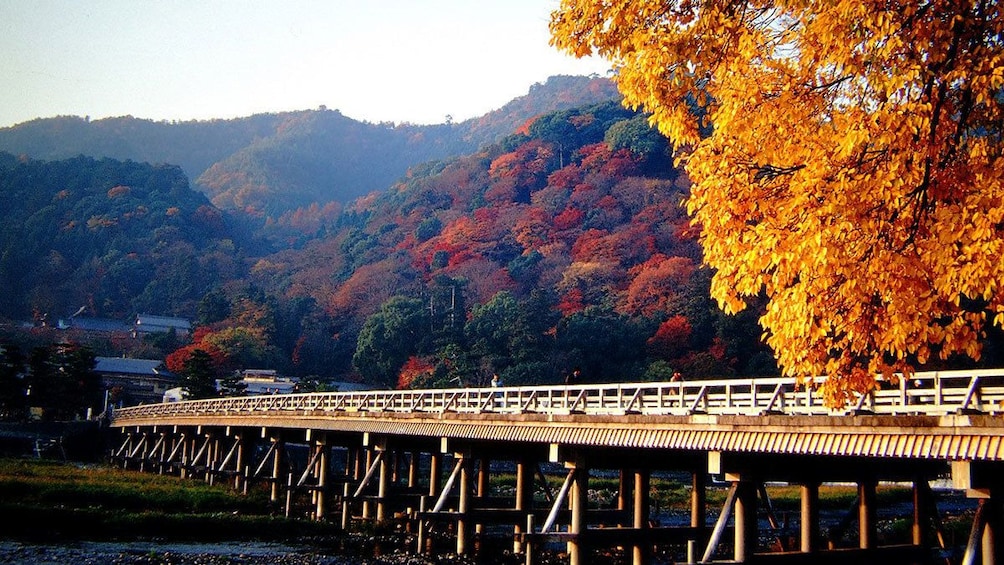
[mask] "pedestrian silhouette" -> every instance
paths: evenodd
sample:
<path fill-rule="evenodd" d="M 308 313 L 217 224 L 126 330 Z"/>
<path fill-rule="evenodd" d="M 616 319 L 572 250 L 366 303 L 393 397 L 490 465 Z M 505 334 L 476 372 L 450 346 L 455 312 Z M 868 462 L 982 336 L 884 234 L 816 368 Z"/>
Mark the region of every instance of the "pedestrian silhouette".
<path fill-rule="evenodd" d="M 572 372 L 566 375 L 565 382 L 566 385 L 570 385 L 579 384 L 581 377 L 581 371 L 577 366 Z"/>

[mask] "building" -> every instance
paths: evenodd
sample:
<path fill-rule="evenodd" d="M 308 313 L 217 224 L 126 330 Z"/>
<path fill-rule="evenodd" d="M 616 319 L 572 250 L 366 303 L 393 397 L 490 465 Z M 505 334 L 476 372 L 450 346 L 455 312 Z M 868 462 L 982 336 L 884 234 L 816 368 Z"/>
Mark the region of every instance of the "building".
<path fill-rule="evenodd" d="M 124 334 L 130 332 L 132 328 L 129 324 L 116 320 L 100 318 L 72 317 L 58 320 L 57 327 L 63 330 L 75 330 L 88 333 L 111 334 L 119 333 Z"/>
<path fill-rule="evenodd" d="M 173 329 L 178 336 L 188 336 L 191 332 L 191 324 L 188 320 L 181 318 L 141 314 L 136 317 L 132 327 L 133 336 L 138 337 L 152 333 L 167 333 Z"/>
<path fill-rule="evenodd" d="M 114 391 L 115 397 L 111 399 L 116 405 L 125 406 L 163 402 L 165 393 L 169 390 L 178 386 L 179 377 L 167 370 L 163 361 L 157 360 L 110 357 L 96 357 L 95 371 L 101 376 L 104 388 L 110 391 Z"/>
<path fill-rule="evenodd" d="M 273 394 L 285 394 L 297 392 L 297 382 L 289 378 L 279 376 L 276 370 L 252 369 L 248 369 L 241 372 L 242 377 L 240 382 L 245 386 L 245 394 L 250 395 Z"/>

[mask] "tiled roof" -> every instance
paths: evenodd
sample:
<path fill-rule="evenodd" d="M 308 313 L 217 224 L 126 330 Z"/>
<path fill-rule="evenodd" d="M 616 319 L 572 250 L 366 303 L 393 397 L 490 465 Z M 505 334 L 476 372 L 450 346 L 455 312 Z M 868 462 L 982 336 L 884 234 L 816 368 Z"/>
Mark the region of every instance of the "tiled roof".
<path fill-rule="evenodd" d="M 139 375 L 152 375 L 164 377 L 170 377 L 174 375 L 165 368 L 163 361 L 158 360 L 140 359 L 134 359 L 114 357 L 96 357 L 96 365 L 95 370 L 100 373 L 109 373 Z"/>

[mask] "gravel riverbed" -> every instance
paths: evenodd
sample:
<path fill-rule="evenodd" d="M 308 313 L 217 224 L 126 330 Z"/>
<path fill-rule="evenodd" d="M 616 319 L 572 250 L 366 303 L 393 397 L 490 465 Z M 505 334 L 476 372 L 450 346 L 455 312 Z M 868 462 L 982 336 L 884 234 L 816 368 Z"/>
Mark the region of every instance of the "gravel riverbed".
<path fill-rule="evenodd" d="M 0 563 L 24 565 L 470 565 L 473 561 L 451 555 L 419 556 L 398 552 L 375 556 L 339 555 L 322 550 L 267 543 L 236 543 L 190 544 L 146 542 L 77 542 L 61 544 L 40 544 L 5 541 L 0 541 Z"/>

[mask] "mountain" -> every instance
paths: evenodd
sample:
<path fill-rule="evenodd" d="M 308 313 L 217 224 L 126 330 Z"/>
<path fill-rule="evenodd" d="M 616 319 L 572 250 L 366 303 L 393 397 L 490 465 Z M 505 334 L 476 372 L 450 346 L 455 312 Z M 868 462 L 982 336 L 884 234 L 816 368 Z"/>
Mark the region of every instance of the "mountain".
<path fill-rule="evenodd" d="M 183 172 L 176 166 L 126 162 L 80 156 L 60 161 L 37 161 L 0 152 L 0 276 L 0 317 L 10 319 L 68 315 L 82 306 L 89 316 L 125 318 L 138 312 L 190 313 L 206 292 L 225 278 L 242 276 L 243 270 L 229 237 L 225 218 L 202 194 L 191 189 Z"/>
<path fill-rule="evenodd" d="M 0 130 L 0 150 L 41 160 L 59 160 L 79 155 L 154 163 L 168 163 L 180 166 L 199 189 L 220 209 L 240 211 L 258 217 L 275 217 L 313 203 L 348 202 L 369 192 L 383 190 L 405 175 L 409 168 L 420 163 L 469 153 L 514 131 L 539 114 L 619 98 L 613 83 L 607 78 L 558 76 L 531 87 L 528 94 L 485 116 L 455 124 L 423 125 L 359 122 L 327 108 L 304 111 L 257 115 L 241 119 L 179 122 L 156 122 L 127 116 L 97 120 L 68 116 L 38 119 Z"/>
<path fill-rule="evenodd" d="M 8 154 L 0 158 L 0 220 L 5 224 L 0 272 L 9 294 L 0 316 L 14 317 L 37 311 L 65 317 L 84 305 L 99 317 L 133 311 L 185 316 L 196 323 L 191 342 L 179 347 L 142 343 L 148 355 L 163 355 L 171 370 L 182 370 L 195 351 L 207 352 L 221 374 L 243 367 L 274 367 L 286 374 L 383 386 L 412 386 L 477 383 L 495 371 L 510 384 L 554 382 L 573 365 L 581 368 L 587 381 L 659 379 L 681 370 L 688 375 L 769 374 L 776 369 L 760 341 L 756 307 L 735 318 L 722 315 L 708 296 L 709 273 L 702 267 L 697 235 L 682 205 L 689 191 L 689 179 L 674 167 L 668 142 L 648 125 L 648 116 L 625 109 L 616 98 L 518 118 L 565 102 L 538 102 L 543 85 L 494 114 L 464 125 L 404 126 L 361 124 L 329 109 L 285 114 L 267 126 L 273 129 L 211 165 L 200 177 L 223 207 L 189 187 L 180 167 L 81 157 L 45 162 Z M 319 187 L 344 179 L 366 182 L 365 168 L 342 157 L 349 155 L 380 173 L 377 165 L 453 150 L 460 129 L 487 141 L 465 155 L 419 161 L 382 188 L 342 203 L 311 200 L 328 194 Z M 138 343 L 98 342 L 102 356 L 133 354 Z M 552 93 L 567 93 L 576 80 L 557 80 Z M 517 123 L 503 135 L 500 123 Z"/>

